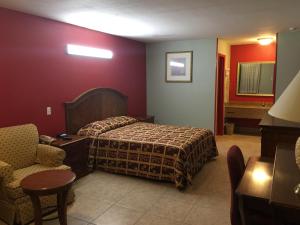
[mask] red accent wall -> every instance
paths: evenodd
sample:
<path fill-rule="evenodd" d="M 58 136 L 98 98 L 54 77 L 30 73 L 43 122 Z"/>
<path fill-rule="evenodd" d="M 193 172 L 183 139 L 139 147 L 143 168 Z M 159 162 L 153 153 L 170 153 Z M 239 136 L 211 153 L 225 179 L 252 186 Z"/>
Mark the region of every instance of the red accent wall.
<path fill-rule="evenodd" d="M 55 21 L 0 8 L 0 100 L 1 104 L 0 115 L 0 127 L 26 123 L 33 123 L 37 125 L 40 133 L 52 135 L 64 131 L 65 127 L 64 109 L 63 102 L 72 100 L 86 90 L 97 87 L 107 87 L 116 89 L 128 96 L 129 115 L 146 115 L 146 52 L 144 43 L 139 42 Z M 110 60 L 66 55 L 65 48 L 67 43 L 98 47 L 113 50 L 114 58 Z M 52 116 L 46 116 L 46 106 L 52 106 Z"/>
<path fill-rule="evenodd" d="M 231 45 L 231 51 L 230 74 L 230 90 L 229 97 L 230 101 L 237 101 L 260 102 L 274 102 L 274 97 L 260 97 L 252 96 L 254 97 L 244 96 L 240 96 L 236 95 L 237 74 L 237 70 L 238 62 L 245 62 L 268 61 L 276 61 L 276 42 L 267 46 L 262 46 L 258 44 L 238 45 Z"/>

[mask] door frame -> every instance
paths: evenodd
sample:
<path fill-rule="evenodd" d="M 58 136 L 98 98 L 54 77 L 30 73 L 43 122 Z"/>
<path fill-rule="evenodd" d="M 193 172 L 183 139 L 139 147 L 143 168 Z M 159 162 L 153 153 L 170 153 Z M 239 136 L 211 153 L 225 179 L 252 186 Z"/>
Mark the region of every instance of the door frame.
<path fill-rule="evenodd" d="M 216 135 L 224 135 L 224 130 L 225 114 L 224 101 L 225 81 L 225 71 L 226 55 L 219 53 L 217 53 L 217 63 L 216 80 L 215 91 L 216 95 L 215 114 L 215 131 Z M 220 60 L 222 60 L 222 63 L 220 63 Z M 219 67 L 221 66 L 222 68 Z"/>

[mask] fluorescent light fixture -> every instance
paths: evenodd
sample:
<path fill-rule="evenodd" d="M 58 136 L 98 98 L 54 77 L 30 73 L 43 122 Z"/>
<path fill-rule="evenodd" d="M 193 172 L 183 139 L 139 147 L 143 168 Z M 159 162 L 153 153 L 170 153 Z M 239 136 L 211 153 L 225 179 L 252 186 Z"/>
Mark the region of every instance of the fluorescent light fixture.
<path fill-rule="evenodd" d="M 146 35 L 150 35 L 153 34 L 153 28 L 147 24 L 141 21 L 120 15 L 116 15 L 112 13 L 101 13 L 93 11 L 84 11 L 80 12 L 77 12 L 64 16 L 63 20 L 68 23 L 87 28 L 111 34 L 130 37 L 142 37 Z"/>
<path fill-rule="evenodd" d="M 110 59 L 114 56 L 113 55 L 112 51 L 98 48 L 89 47 L 77 45 L 71 44 L 67 44 L 67 53 L 72 55 L 76 55 L 83 56 L 101 58 Z"/>
<path fill-rule="evenodd" d="M 265 38 L 259 38 L 257 39 L 259 44 L 265 46 L 271 44 L 273 42 L 273 38 L 271 37 L 267 37 Z"/>
<path fill-rule="evenodd" d="M 171 61 L 170 64 L 170 66 L 183 68 L 185 65 L 183 63 L 179 63 L 174 61 Z"/>

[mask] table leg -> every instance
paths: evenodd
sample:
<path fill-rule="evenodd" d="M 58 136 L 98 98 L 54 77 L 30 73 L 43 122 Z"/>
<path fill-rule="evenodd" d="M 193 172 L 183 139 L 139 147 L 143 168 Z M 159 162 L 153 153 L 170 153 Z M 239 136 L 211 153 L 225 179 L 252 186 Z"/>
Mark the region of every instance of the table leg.
<path fill-rule="evenodd" d="M 67 208 L 67 199 L 69 188 L 64 190 L 63 190 L 58 193 L 57 195 L 57 199 L 58 215 L 60 223 L 60 225 L 67 225 L 67 212 L 66 214 Z"/>
<path fill-rule="evenodd" d="M 31 195 L 30 196 L 33 206 L 34 210 L 34 217 L 35 225 L 42 225 L 42 214 L 41 205 L 40 201 L 39 196 L 33 194 Z"/>

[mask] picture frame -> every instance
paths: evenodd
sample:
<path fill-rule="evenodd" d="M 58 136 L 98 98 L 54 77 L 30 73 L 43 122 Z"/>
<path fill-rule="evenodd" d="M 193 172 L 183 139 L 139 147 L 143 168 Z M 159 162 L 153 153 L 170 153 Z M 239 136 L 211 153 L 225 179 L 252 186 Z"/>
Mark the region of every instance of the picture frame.
<path fill-rule="evenodd" d="M 165 57 L 166 65 L 165 78 L 165 82 L 174 82 L 187 83 L 191 83 L 192 81 L 192 77 L 193 57 L 193 52 L 191 51 L 181 51 L 179 52 L 166 52 L 166 59 Z"/>

